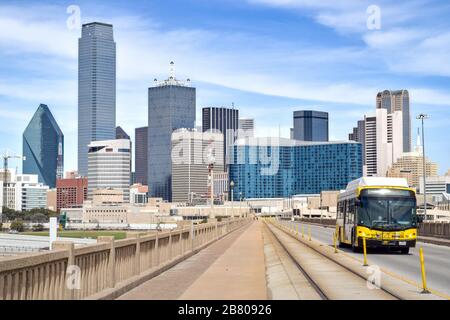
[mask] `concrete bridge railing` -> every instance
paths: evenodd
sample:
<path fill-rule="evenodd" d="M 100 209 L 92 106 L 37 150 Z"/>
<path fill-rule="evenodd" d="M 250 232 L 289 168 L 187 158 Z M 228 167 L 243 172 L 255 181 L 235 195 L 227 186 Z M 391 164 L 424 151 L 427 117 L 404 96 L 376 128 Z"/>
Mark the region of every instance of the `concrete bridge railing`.
<path fill-rule="evenodd" d="M 433 237 L 446 239 L 450 239 L 450 222 L 441 221 L 437 222 L 430 222 L 426 221 L 419 224 L 419 231 L 418 229 L 419 236 L 429 237 Z M 303 222 L 318 224 L 326 226 L 335 226 L 337 220 L 333 219 L 307 218 L 301 218 L 300 221 L 305 221 Z"/>
<path fill-rule="evenodd" d="M 151 278 L 190 256 L 221 237 L 249 222 L 250 218 L 245 218 L 188 226 L 170 231 L 145 234 L 136 232 L 127 234 L 127 239 L 114 241 L 113 237 L 99 237 L 96 244 L 79 247 L 74 247 L 74 243 L 62 241 L 53 243 L 53 251 L 34 254 L 24 257 L 9 258 L 0 262 L 0 300 L 15 300 L 66 299 L 70 300 L 85 299 L 96 299 L 115 296 L 119 292 L 124 292 Z"/>

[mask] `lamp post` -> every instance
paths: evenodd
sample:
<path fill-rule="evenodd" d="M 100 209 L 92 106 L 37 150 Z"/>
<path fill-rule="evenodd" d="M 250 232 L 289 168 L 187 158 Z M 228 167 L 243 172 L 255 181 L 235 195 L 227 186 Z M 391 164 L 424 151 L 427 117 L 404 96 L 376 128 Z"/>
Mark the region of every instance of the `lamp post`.
<path fill-rule="evenodd" d="M 424 130 L 424 120 L 430 118 L 425 114 L 421 114 L 416 117 L 416 119 L 421 120 L 422 130 L 422 146 L 423 166 L 423 174 L 424 194 L 424 218 L 426 221 L 427 217 L 427 208 L 426 189 L 426 168 L 425 153 L 425 149 Z"/>
<path fill-rule="evenodd" d="M 234 217 L 234 204 L 233 193 L 233 189 L 235 184 L 234 181 L 231 181 L 230 184 L 231 194 L 232 210 L 232 217 Z"/>
<path fill-rule="evenodd" d="M 240 196 L 239 211 L 239 217 L 242 218 L 242 192 L 240 192 Z"/>

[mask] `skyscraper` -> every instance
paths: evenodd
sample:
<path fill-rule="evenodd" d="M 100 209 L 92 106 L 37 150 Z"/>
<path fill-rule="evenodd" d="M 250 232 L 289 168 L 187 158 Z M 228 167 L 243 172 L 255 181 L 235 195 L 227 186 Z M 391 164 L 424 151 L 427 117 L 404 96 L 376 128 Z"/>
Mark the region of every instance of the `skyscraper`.
<path fill-rule="evenodd" d="M 224 136 L 224 158 L 225 170 L 227 170 L 227 160 L 228 150 L 229 146 L 233 144 L 237 138 L 237 134 L 239 127 L 239 110 L 233 108 L 215 107 L 205 107 L 202 111 L 202 128 L 203 132 L 211 130 L 217 130 L 221 132 Z"/>
<path fill-rule="evenodd" d="M 143 185 L 148 185 L 148 178 L 147 174 L 148 170 L 148 127 L 135 128 L 135 183 L 140 183 Z"/>
<path fill-rule="evenodd" d="M 172 197 L 171 177 L 172 173 L 171 150 L 171 137 L 174 130 L 181 128 L 195 128 L 196 89 L 188 86 L 189 80 L 185 82 L 176 79 L 175 75 L 173 62 L 170 63 L 170 74 L 167 80 L 159 82 L 155 79 L 155 86 L 148 89 L 148 107 L 148 184 L 151 197 L 161 197 L 165 200 L 171 201 Z"/>
<path fill-rule="evenodd" d="M 349 182 L 360 177 L 362 173 L 362 153 L 361 144 L 354 142 L 305 142 L 280 138 L 251 138 L 249 139 L 239 139 L 232 147 L 233 163 L 230 164 L 229 179 L 235 183 L 234 191 L 235 195 L 240 195 L 244 198 L 286 198 L 298 194 L 317 194 L 325 190 L 340 190 L 345 188 Z"/>
<path fill-rule="evenodd" d="M 63 166 L 63 158 L 64 138 L 63 134 L 55 120 L 47 105 L 41 104 L 38 108 L 23 134 L 23 174 L 34 174 L 38 176 L 38 181 L 52 188 L 56 187 L 56 178 L 62 178 Z"/>
<path fill-rule="evenodd" d="M 410 107 L 410 103 L 409 92 L 406 90 L 400 90 L 392 91 L 387 90 L 378 93 L 376 99 L 376 108 L 379 109 L 381 108 L 386 109 L 388 114 L 398 111 L 402 111 L 402 124 L 403 128 L 402 135 L 403 152 L 411 152 L 411 145 L 412 141 L 411 136 L 411 124 Z"/>
<path fill-rule="evenodd" d="M 329 140 L 328 112 L 325 112 L 307 110 L 305 111 L 295 111 L 293 116 L 294 120 L 294 139 L 301 141 L 326 142 Z"/>
<path fill-rule="evenodd" d="M 130 178 L 131 147 L 130 140 L 124 139 L 119 140 L 97 141 L 93 142 L 89 145 L 88 160 L 88 199 L 92 199 L 94 191 L 97 190 L 112 189 L 122 191 L 124 202 L 129 202 Z"/>
<path fill-rule="evenodd" d="M 254 137 L 254 119 L 252 118 L 240 118 L 239 121 L 239 126 L 240 134 L 239 138 L 252 137 Z"/>
<path fill-rule="evenodd" d="M 214 161 L 213 172 L 224 172 L 223 155 L 223 135 L 219 133 L 214 133 L 210 132 L 204 133 L 194 130 L 180 129 L 173 132 L 172 137 L 172 201 L 188 203 L 195 197 L 202 197 L 208 200 L 208 157 L 210 150 Z"/>
<path fill-rule="evenodd" d="M 86 176 L 88 169 L 87 157 L 88 153 L 88 145 L 93 141 L 115 139 L 116 117 L 116 44 L 113 37 L 113 26 L 105 23 L 94 22 L 92 23 L 84 24 L 82 28 L 82 35 L 79 41 L 78 106 L 78 170 L 80 175 Z"/>
<path fill-rule="evenodd" d="M 118 126 L 116 128 L 116 139 L 124 139 L 131 140 L 130 136 L 124 131 L 122 127 Z"/>

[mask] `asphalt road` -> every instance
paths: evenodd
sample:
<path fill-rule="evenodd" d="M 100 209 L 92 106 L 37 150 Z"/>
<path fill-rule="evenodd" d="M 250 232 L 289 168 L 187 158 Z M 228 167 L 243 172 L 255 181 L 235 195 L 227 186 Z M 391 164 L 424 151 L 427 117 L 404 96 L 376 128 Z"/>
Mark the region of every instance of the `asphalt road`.
<path fill-rule="evenodd" d="M 426 273 L 428 287 L 436 291 L 443 293 L 450 297 L 450 247 L 418 242 L 415 248 L 411 248 L 409 255 L 402 255 L 398 252 L 394 251 L 374 249 L 368 251 L 368 261 L 370 265 L 376 265 L 397 275 L 420 284 L 422 283 L 419 255 L 419 248 L 423 247 Z M 314 239 L 331 246 L 333 245 L 333 238 L 334 228 L 329 228 L 313 225 L 309 225 L 311 228 L 311 237 Z M 341 250 L 352 256 L 362 259 L 363 257 L 362 253 L 356 253 L 352 252 L 351 248 L 342 248 Z M 304 225 L 305 237 L 307 237 L 307 224 Z M 302 223 L 294 222 L 300 225 L 300 233 Z"/>

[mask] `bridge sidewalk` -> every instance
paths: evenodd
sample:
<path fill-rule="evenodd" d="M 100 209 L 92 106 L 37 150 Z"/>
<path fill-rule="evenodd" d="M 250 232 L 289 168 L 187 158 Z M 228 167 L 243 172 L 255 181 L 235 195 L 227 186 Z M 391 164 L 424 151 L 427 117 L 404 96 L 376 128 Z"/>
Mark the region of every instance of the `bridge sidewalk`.
<path fill-rule="evenodd" d="M 261 299 L 267 299 L 266 274 L 265 268 L 264 245 L 261 229 L 263 227 L 261 222 L 257 221 L 230 234 L 180 264 L 134 289 L 119 298 L 129 300 L 161 300 L 170 299 L 203 300 L 224 300 L 235 299 L 240 300 Z"/>

